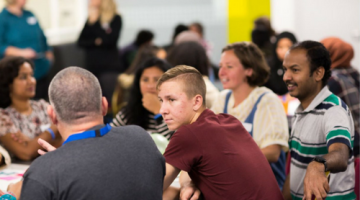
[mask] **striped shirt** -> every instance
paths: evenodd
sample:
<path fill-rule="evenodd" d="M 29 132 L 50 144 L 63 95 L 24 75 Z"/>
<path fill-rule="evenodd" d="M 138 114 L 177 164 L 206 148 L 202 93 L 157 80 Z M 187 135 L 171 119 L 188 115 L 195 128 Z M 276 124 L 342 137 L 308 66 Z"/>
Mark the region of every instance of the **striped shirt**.
<path fill-rule="evenodd" d="M 266 147 L 270 145 L 276 144 L 280 145 L 285 152 L 288 150 L 288 139 L 289 135 L 288 130 L 288 124 L 284 108 L 279 98 L 269 89 L 265 87 L 256 87 L 243 102 L 238 105 L 234 108 L 234 96 L 235 95 L 231 94 L 228 105 L 227 113 L 237 118 L 241 122 L 242 122 L 245 128 L 249 131 L 248 128 L 244 122 L 249 115 L 256 102 L 261 95 L 266 92 L 259 104 L 256 112 L 254 118 L 253 129 L 253 139 L 261 149 Z M 217 114 L 219 113 L 223 113 L 224 109 L 225 101 L 226 96 L 229 90 L 223 90 L 213 104 L 211 110 Z"/>
<path fill-rule="evenodd" d="M 334 143 L 344 143 L 352 150 L 354 135 L 354 124 L 349 110 L 346 104 L 338 97 L 329 91 L 325 86 L 304 111 L 300 105 L 295 114 L 295 120 L 289 141 L 289 145 L 291 153 L 290 186 L 292 198 L 294 200 L 303 199 L 303 182 L 308 164 L 317 156 L 322 156 L 328 153 L 328 147 Z M 351 151 L 349 158 L 347 170 L 339 173 L 330 174 L 330 190 L 326 199 L 355 199 L 354 188 L 354 180 L 355 176 L 354 167 L 354 158 Z"/>
<path fill-rule="evenodd" d="M 147 129 L 145 130 L 148 132 L 152 134 L 153 133 L 157 133 L 162 135 L 168 139 L 168 141 L 171 137 L 173 133 L 173 131 L 170 131 L 167 126 L 167 125 L 161 117 L 160 123 L 156 120 L 154 118 L 155 115 L 151 114 L 149 114 L 149 124 Z M 114 127 L 117 126 L 123 126 L 128 125 L 127 122 L 127 120 L 124 115 L 122 111 L 120 111 L 113 120 L 110 124 L 110 125 Z"/>

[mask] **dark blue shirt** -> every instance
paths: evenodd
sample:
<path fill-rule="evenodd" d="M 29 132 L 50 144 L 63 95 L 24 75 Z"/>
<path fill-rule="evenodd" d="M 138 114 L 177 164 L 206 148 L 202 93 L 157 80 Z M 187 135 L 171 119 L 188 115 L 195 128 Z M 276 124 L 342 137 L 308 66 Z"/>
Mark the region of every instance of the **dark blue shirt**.
<path fill-rule="evenodd" d="M 47 75 L 50 68 L 50 62 L 45 56 L 46 51 L 50 50 L 46 40 L 46 38 L 36 18 L 30 11 L 24 10 L 22 15 L 18 16 L 10 13 L 5 7 L 0 14 L 0 58 L 4 57 L 5 50 L 10 46 L 16 47 L 21 49 L 30 48 L 37 52 L 37 57 L 33 60 L 35 65 L 34 75 L 37 80 Z"/>

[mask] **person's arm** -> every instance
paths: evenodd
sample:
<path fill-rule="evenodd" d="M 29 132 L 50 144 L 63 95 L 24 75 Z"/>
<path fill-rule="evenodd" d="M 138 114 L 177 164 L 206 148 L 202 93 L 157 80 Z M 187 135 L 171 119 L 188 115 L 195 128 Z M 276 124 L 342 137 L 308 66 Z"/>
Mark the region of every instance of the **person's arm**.
<path fill-rule="evenodd" d="M 117 46 L 117 42 L 119 38 L 121 29 L 122 27 L 122 21 L 120 16 L 119 15 L 115 15 L 113 20 L 111 21 L 110 26 L 110 31 L 108 32 L 103 29 L 102 28 L 100 32 L 98 29 L 97 35 L 98 33 L 98 38 L 101 38 L 101 44 L 97 46 L 108 47 L 112 47 Z"/>
<path fill-rule="evenodd" d="M 323 163 L 315 162 L 317 161 L 313 161 L 308 165 L 304 181 L 304 199 L 311 200 L 313 194 L 317 199 L 326 198 L 327 194 L 330 190 L 329 184 L 325 172 L 325 167 Z M 329 148 L 329 153 L 322 157 L 325 158 L 327 166 L 327 171 L 330 171 L 332 173 L 336 173 L 344 171 L 347 169 L 347 166 L 349 154 L 349 149 L 347 145 L 340 143 L 333 143 Z"/>
<path fill-rule="evenodd" d="M 289 135 L 288 130 L 288 126 L 286 114 L 282 104 L 278 97 L 272 93 L 268 93 L 263 96 L 263 98 L 258 105 L 258 107 L 255 116 L 253 126 L 253 132 L 254 139 L 258 144 L 262 152 L 265 156 L 269 163 L 273 163 L 277 162 L 280 156 L 283 147 L 284 150 L 288 148 L 288 141 Z"/>
<path fill-rule="evenodd" d="M 290 174 L 288 174 L 285 180 L 282 191 L 282 194 L 284 198 L 284 200 L 292 200 L 290 189 Z"/>
<path fill-rule="evenodd" d="M 281 146 L 277 144 L 273 144 L 275 145 L 270 145 L 266 147 L 261 149 L 262 152 L 265 156 L 268 161 L 268 162 L 273 163 L 277 162 L 280 156 L 281 150 Z"/>
<path fill-rule="evenodd" d="M 180 179 L 179 177 L 180 185 L 180 199 L 183 200 L 196 200 L 200 198 L 201 191 L 200 193 L 200 191 L 195 185 L 192 181 L 187 172 L 183 171 L 180 174 Z"/>
<path fill-rule="evenodd" d="M 166 163 L 166 173 L 164 179 L 163 190 L 166 190 L 171 184 L 175 179 L 179 173 L 180 171 L 181 170 L 175 167 L 170 164 Z"/>
<path fill-rule="evenodd" d="M 16 141 L 11 137 L 11 133 L 5 134 L 6 135 L 0 137 L 0 141 L 4 146 L 7 149 L 11 152 L 17 157 L 22 160 L 27 160 L 25 161 L 31 160 L 38 156 L 38 151 L 41 147 L 38 143 L 38 139 L 40 138 L 46 141 L 50 142 L 54 142 L 54 141 L 51 135 L 48 131 L 45 131 L 33 139 L 28 141 L 26 146 Z M 59 135 L 55 125 L 52 125 L 51 128 L 55 133 L 59 138 Z"/>

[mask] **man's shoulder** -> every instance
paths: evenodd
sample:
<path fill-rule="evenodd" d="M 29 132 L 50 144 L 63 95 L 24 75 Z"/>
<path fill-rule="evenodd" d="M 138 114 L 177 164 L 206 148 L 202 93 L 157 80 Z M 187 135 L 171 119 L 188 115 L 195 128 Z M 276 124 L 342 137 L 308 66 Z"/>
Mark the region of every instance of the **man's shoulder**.
<path fill-rule="evenodd" d="M 315 110 L 320 110 L 326 112 L 330 111 L 336 109 L 334 110 L 342 109 L 347 112 L 349 111 L 349 109 L 347 105 L 341 98 L 336 95 L 332 93 L 330 95 L 325 98 L 324 99 L 322 102 L 315 107 Z"/>

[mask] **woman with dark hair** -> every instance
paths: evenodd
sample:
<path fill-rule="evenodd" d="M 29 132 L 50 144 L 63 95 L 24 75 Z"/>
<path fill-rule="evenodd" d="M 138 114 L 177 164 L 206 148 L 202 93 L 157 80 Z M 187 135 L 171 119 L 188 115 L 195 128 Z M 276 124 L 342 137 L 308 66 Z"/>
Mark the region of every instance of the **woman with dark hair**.
<path fill-rule="evenodd" d="M 289 135 L 288 130 L 287 120 L 284 108 L 278 96 L 269 89 L 265 87 L 260 87 L 267 79 L 269 75 L 269 68 L 261 51 L 255 44 L 246 42 L 229 44 L 224 49 L 221 57 L 219 75 L 221 81 L 224 89 L 213 103 L 212 110 L 216 113 L 226 113 L 234 116 L 238 119 L 253 138 L 270 164 L 281 189 L 285 181 L 285 153 L 288 149 L 288 139 Z"/>
<path fill-rule="evenodd" d="M 284 73 L 282 64 L 286 53 L 290 48 L 292 46 L 297 43 L 296 37 L 292 33 L 288 32 L 282 32 L 276 37 L 276 41 L 274 45 L 272 58 L 268 61 L 270 66 L 270 76 L 267 82 L 266 82 L 264 86 L 268 87 L 270 89 L 275 93 L 279 95 L 283 95 L 287 93 L 288 92 L 287 87 L 284 81 L 283 80 L 283 75 Z"/>
<path fill-rule="evenodd" d="M 169 64 L 163 60 L 156 58 L 151 58 L 145 61 L 140 68 L 136 71 L 134 80 L 133 85 L 131 89 L 130 94 L 127 105 L 118 113 L 111 124 L 113 126 L 135 125 L 139 125 L 150 133 L 157 133 L 162 135 L 168 139 L 171 137 L 173 132 L 168 130 L 167 126 L 159 112 L 161 105 L 157 95 L 156 86 L 157 81 L 162 75 L 166 71 L 172 67 Z"/>
<path fill-rule="evenodd" d="M 30 100 L 35 94 L 36 81 L 34 77 L 33 64 L 30 60 L 20 57 L 7 57 L 0 61 L 0 142 L 13 155 L 22 160 L 31 160 L 38 156 L 37 150 L 41 148 L 37 141 L 39 137 L 55 145 L 59 142 L 55 139 L 61 139 L 58 133 L 56 126 L 52 124 L 51 120 L 47 113 L 47 108 L 49 104 L 43 100 L 35 101 Z"/>
<path fill-rule="evenodd" d="M 219 93 L 218 89 L 212 84 L 208 77 L 209 73 L 209 69 L 210 63 L 206 54 L 205 50 L 199 43 L 193 42 L 182 42 L 174 47 L 169 53 L 167 57 L 167 61 L 173 66 L 182 65 L 186 65 L 191 66 L 197 69 L 203 76 L 204 81 L 206 85 L 206 107 L 211 108 L 213 102 L 217 97 Z"/>
<path fill-rule="evenodd" d="M 129 68 L 123 73 L 118 76 L 117 80 L 117 84 L 115 90 L 113 94 L 111 104 L 112 102 L 112 110 L 114 114 L 118 113 L 121 108 L 126 105 L 127 101 L 130 91 L 129 91 L 131 86 L 132 86 L 134 78 L 134 75 L 137 69 L 141 66 L 142 62 L 155 57 L 162 59 L 165 59 L 166 55 L 166 51 L 160 47 L 149 44 L 148 44 L 141 47 L 136 55 L 134 60 Z"/>

